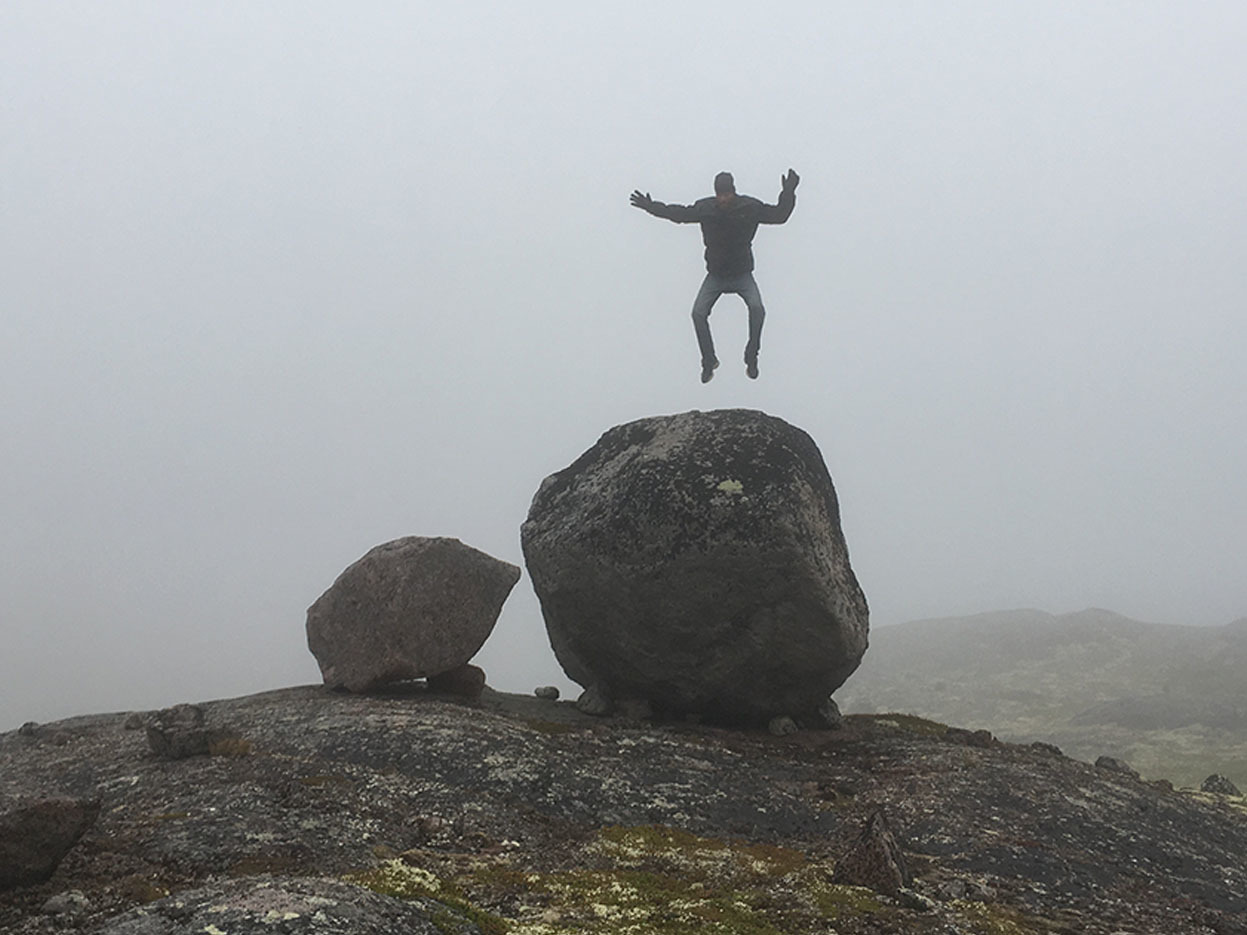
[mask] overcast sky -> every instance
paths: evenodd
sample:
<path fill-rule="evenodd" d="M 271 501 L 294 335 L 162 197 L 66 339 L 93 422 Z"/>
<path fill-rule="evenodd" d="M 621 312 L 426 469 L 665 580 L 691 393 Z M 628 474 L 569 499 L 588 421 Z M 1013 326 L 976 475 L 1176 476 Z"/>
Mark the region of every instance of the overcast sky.
<path fill-rule="evenodd" d="M 756 407 L 806 429 L 820 445 L 836 484 L 853 565 L 871 604 L 873 625 L 1022 606 L 1060 613 L 1097 605 L 1148 621 L 1210 625 L 1247 615 L 1247 412 L 1247 4 L 1226 2 L 578 3 L 12 2 L 0 8 L 0 730 L 73 714 L 155 707 L 320 680 L 303 631 L 306 607 L 367 548 L 402 535 L 447 535 L 520 565 L 519 528 L 538 485 L 621 421 L 697 408 Z M 651 218 L 627 204 L 634 187 L 684 204 L 709 194 L 716 171 L 734 171 L 739 190 L 773 202 L 790 165 L 803 176 L 791 221 L 757 234 L 757 276 L 768 310 L 758 382 L 743 377 L 744 305 L 727 295 L 711 317 L 724 366 L 704 387 L 688 310 L 704 273 L 698 229 Z M 496 688 L 571 687 L 557 667 L 525 575 L 479 659 Z"/>

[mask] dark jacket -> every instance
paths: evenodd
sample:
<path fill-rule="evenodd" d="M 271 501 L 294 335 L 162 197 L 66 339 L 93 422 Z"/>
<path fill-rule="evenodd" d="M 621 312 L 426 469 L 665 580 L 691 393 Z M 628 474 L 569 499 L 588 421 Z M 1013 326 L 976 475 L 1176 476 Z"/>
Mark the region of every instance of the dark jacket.
<path fill-rule="evenodd" d="M 780 194 L 777 205 L 770 205 L 750 196 L 737 195 L 727 207 L 721 206 L 715 197 L 703 198 L 691 205 L 652 203 L 648 213 L 679 223 L 697 223 L 701 224 L 707 270 L 714 275 L 727 277 L 750 273 L 755 268 L 751 244 L 759 224 L 782 224 L 789 218 L 795 206 L 795 192 L 785 191 Z"/>

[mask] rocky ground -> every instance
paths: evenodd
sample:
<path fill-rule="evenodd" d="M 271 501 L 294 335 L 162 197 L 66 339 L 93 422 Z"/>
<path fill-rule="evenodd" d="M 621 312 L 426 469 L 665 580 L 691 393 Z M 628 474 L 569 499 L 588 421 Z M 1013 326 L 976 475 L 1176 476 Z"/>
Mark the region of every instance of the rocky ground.
<path fill-rule="evenodd" d="M 415 684 L 383 695 L 361 696 L 305 686 L 201 705 L 211 752 L 172 760 L 154 754 L 142 714 L 81 717 L 0 735 L 0 806 L 55 795 L 99 804 L 98 815 L 49 880 L 0 892 L 0 931 L 19 934 L 83 931 L 120 935 L 391 932 L 536 935 L 595 933 L 1006 933 L 1247 933 L 1247 805 L 1242 798 L 1182 790 L 1064 757 L 1054 747 L 1003 745 L 990 737 L 904 716 L 849 716 L 841 729 L 779 736 L 698 725 L 587 718 L 566 703 L 490 692 L 476 703 L 435 695 Z M 854 883 L 842 877 L 863 825 L 880 809 L 900 845 L 907 887 L 888 893 L 889 866 Z"/>

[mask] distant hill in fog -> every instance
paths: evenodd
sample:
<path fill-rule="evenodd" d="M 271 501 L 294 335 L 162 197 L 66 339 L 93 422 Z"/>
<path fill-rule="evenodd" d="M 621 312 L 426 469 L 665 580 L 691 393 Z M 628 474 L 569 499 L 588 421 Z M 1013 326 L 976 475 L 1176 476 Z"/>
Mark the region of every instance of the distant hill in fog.
<path fill-rule="evenodd" d="M 863 665 L 835 695 L 845 713 L 909 712 L 963 727 L 984 727 L 1006 740 L 1047 740 L 1074 757 L 1092 760 L 1104 753 L 1125 759 L 1150 778 L 1166 778 L 1182 785 L 1196 785 L 1211 772 L 1222 773 L 1247 790 L 1247 618 L 1219 628 L 1142 623 L 1105 610 L 1094 609 L 1058 616 L 1035 610 L 1000 611 L 961 618 L 932 619 L 873 629 Z"/>

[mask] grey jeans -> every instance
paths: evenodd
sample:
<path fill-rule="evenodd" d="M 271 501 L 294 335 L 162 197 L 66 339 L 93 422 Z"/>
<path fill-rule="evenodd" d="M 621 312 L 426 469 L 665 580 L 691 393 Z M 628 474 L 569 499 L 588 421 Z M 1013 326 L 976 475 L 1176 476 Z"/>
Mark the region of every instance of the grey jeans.
<path fill-rule="evenodd" d="M 760 349 L 760 339 L 765 313 L 759 289 L 752 273 L 745 273 L 740 275 L 727 277 L 707 274 L 693 304 L 692 317 L 703 363 L 708 363 L 716 360 L 709 322 L 711 310 L 721 295 L 727 293 L 738 294 L 747 305 L 749 336 L 745 351 L 745 361 L 754 362 Z"/>

